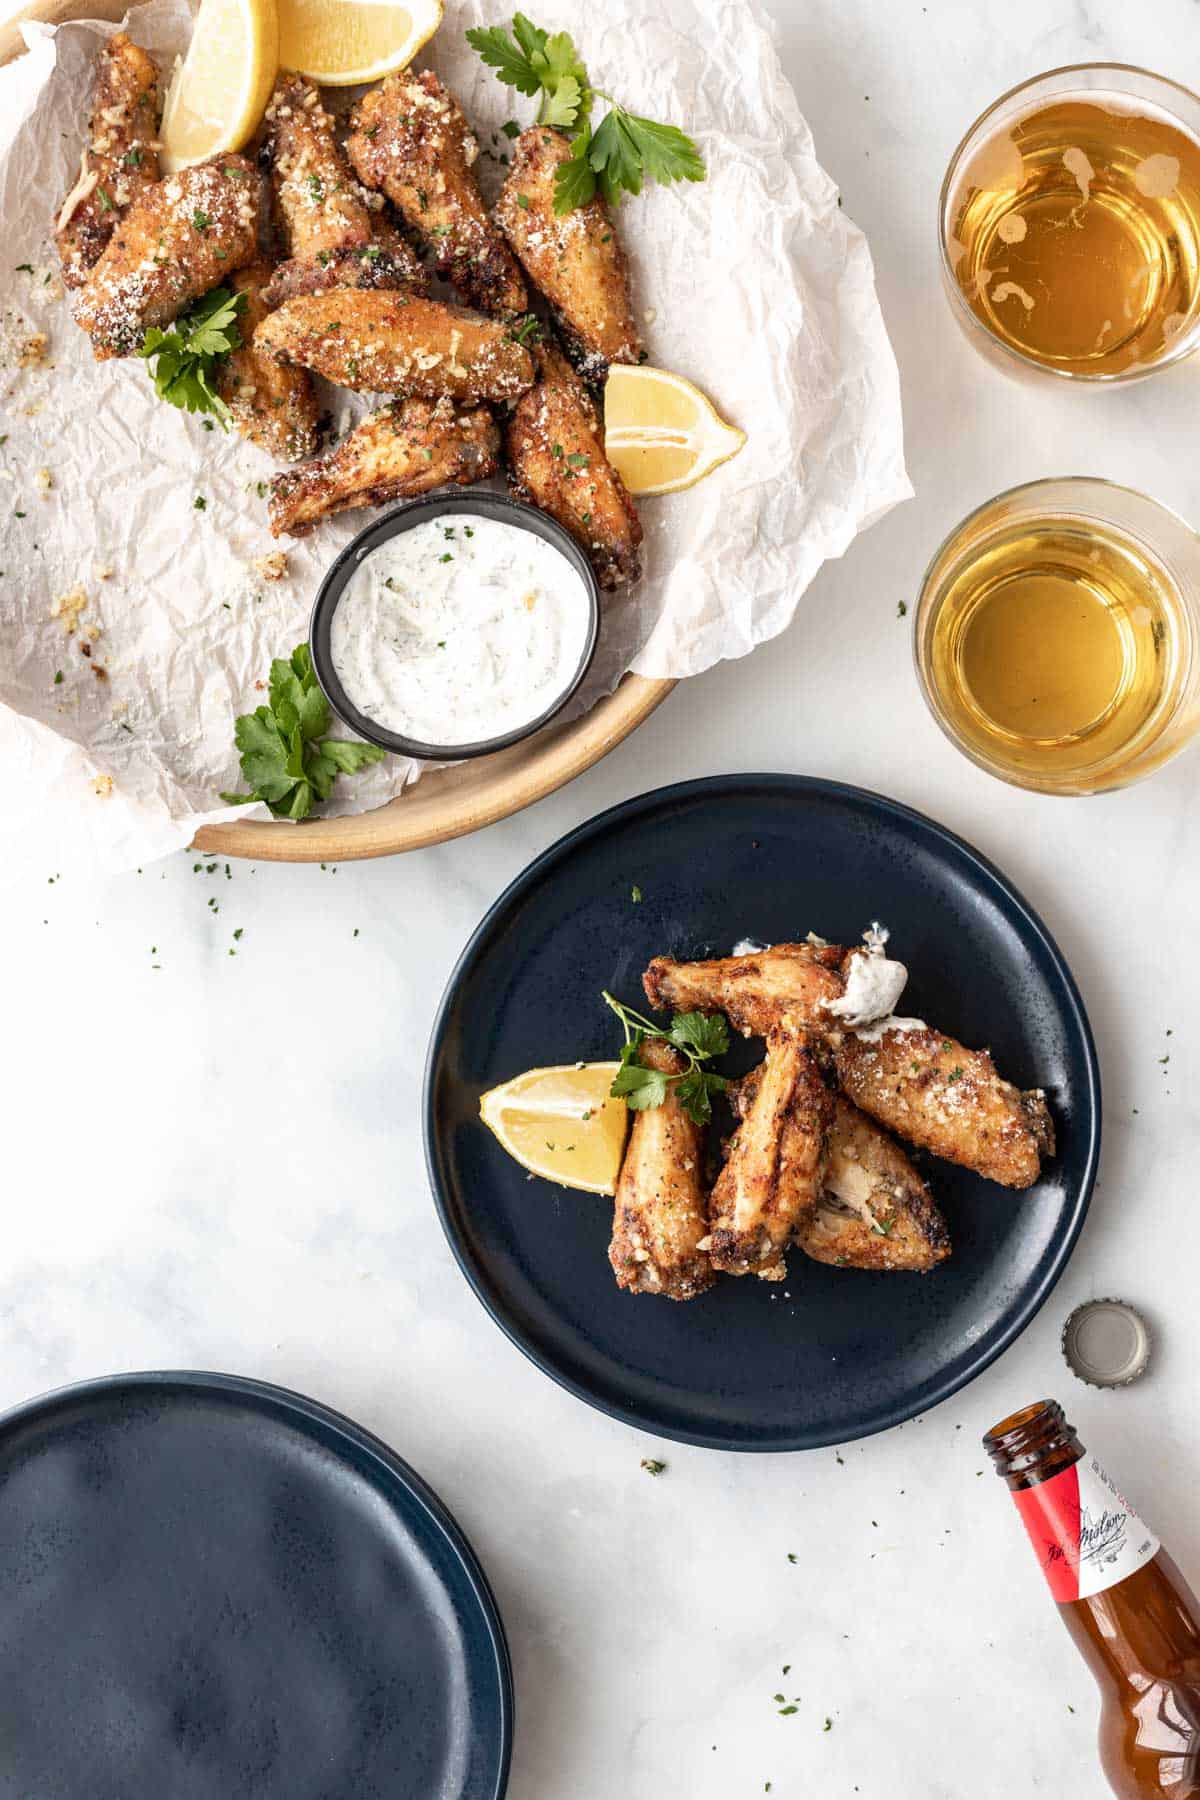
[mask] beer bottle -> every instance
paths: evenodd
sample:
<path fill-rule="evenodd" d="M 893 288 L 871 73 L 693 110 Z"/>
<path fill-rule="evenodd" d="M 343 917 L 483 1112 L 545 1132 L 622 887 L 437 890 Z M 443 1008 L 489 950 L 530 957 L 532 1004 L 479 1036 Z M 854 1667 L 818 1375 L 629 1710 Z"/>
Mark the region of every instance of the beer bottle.
<path fill-rule="evenodd" d="M 1200 1605 L 1171 1559 L 1094 1458 L 1087 1454 L 1056 1401 L 1045 1400 L 1026 1407 L 992 1428 L 983 1444 L 1008 1484 L 1066 1627 L 1101 1688 L 1099 1747 L 1103 1771 L 1119 1800 L 1200 1800 Z"/>

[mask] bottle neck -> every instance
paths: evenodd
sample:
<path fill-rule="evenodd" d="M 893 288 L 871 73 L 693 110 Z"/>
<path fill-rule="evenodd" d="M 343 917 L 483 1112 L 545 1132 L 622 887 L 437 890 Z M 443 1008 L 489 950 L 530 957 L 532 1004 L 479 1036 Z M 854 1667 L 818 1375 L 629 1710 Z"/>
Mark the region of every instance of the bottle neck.
<path fill-rule="evenodd" d="M 1056 1401 L 1044 1400 L 1030 1405 L 1002 1421 L 984 1436 L 983 1443 L 997 1470 L 1012 1491 L 1027 1489 L 1056 1475 L 1080 1461 L 1084 1453 L 1081 1442 Z"/>
<path fill-rule="evenodd" d="M 985 1447 L 1010 1490 L 1054 1599 L 1061 1604 L 1088 1600 L 1129 1578 L 1157 1554 L 1159 1543 L 1094 1456 L 1088 1456 L 1057 1402 L 1047 1400 L 1033 1404 L 999 1423 L 984 1439 Z"/>

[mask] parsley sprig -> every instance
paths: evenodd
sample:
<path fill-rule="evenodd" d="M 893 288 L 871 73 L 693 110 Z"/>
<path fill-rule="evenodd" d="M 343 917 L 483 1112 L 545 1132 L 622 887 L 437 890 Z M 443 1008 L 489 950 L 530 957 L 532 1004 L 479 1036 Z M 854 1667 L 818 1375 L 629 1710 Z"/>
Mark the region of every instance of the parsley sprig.
<path fill-rule="evenodd" d="M 238 320 L 246 305 L 246 295 L 221 287 L 210 292 L 179 316 L 169 333 L 154 327 L 147 330 L 139 355 L 151 363 L 156 393 L 171 404 L 193 413 L 212 413 L 226 430 L 232 417 L 229 409 L 218 393 L 214 382 L 223 357 L 243 344 Z"/>
<path fill-rule="evenodd" d="M 620 1055 L 620 1067 L 610 1089 L 611 1097 L 623 1097 L 632 1110 L 648 1110 L 662 1105 L 672 1087 L 689 1118 L 702 1125 L 711 1118 L 711 1095 L 724 1091 L 728 1084 L 724 1077 L 700 1065 L 728 1050 L 729 1038 L 725 1017 L 701 1012 L 676 1013 L 666 1029 L 630 1009 L 604 989 L 601 997 L 620 1019 L 626 1036 Z M 643 1066 L 637 1058 L 641 1046 L 649 1037 L 664 1040 L 684 1056 L 687 1067 L 675 1076 Z"/>
<path fill-rule="evenodd" d="M 502 82 L 529 96 L 541 96 L 537 123 L 572 132 L 572 156 L 557 169 L 554 209 L 559 216 L 590 202 L 598 190 L 611 206 L 619 202 L 623 192 L 639 194 L 645 176 L 661 183 L 703 180 L 707 171 L 697 145 L 680 129 L 629 112 L 604 90 L 594 88 L 571 36 L 563 31 L 550 36 L 521 13 L 514 14 L 511 37 L 503 26 L 468 29 L 466 38 Z M 594 99 L 607 101 L 610 108 L 594 131 L 590 123 Z"/>
<path fill-rule="evenodd" d="M 330 707 L 316 680 L 307 644 L 300 644 L 288 659 L 274 659 L 270 670 L 269 703 L 235 720 L 235 736 L 242 774 L 251 792 L 220 794 L 223 800 L 234 805 L 265 801 L 275 817 L 299 820 L 309 816 L 315 800 L 326 801 L 339 774 L 353 774 L 385 757 L 385 750 L 365 743 L 324 736 L 330 724 Z"/>

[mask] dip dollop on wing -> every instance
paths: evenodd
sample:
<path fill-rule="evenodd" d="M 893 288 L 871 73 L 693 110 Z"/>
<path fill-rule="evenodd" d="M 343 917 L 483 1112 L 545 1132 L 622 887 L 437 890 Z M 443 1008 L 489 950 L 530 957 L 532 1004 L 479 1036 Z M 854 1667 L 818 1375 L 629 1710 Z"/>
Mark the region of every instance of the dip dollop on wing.
<path fill-rule="evenodd" d="M 532 281 L 551 304 L 567 354 L 588 382 L 602 383 L 611 362 L 637 363 L 645 357 L 633 316 L 628 263 L 610 210 L 599 197 L 560 216 L 553 211 L 557 168 L 573 155 L 569 140 L 558 130 L 536 125 L 515 140 L 512 161 L 494 214 Z"/>
<path fill-rule="evenodd" d="M 538 380 L 517 403 L 504 430 L 510 483 L 516 495 L 544 510 L 575 537 L 590 559 L 600 586 L 608 590 L 637 580 L 641 571 L 639 550 L 643 532 L 633 501 L 605 453 L 603 429 L 593 399 L 558 349 L 545 343 L 533 347 Z"/>
<path fill-rule="evenodd" d="M 499 432 L 487 407 L 459 411 L 451 402 L 408 399 L 370 415 L 331 450 L 273 479 L 269 504 L 272 535 L 305 536 L 320 519 L 340 511 L 414 496 L 446 484 L 467 485 L 495 474 L 498 464 Z"/>
<path fill-rule="evenodd" d="M 296 295 L 343 287 L 401 288 L 424 294 L 428 282 L 419 260 L 403 239 L 380 220 L 381 198 L 365 191 L 355 180 L 335 137 L 333 120 L 322 106 L 318 89 L 300 75 L 281 75 L 266 114 L 264 152 L 270 164 L 275 216 L 288 256 L 276 271 L 265 294 L 269 309 Z"/>
<path fill-rule="evenodd" d="M 460 308 L 391 292 L 337 291 L 291 299 L 271 314 L 256 333 L 256 345 L 281 359 L 305 366 L 337 384 L 359 391 L 403 393 L 426 399 L 449 398 L 462 403 L 515 399 L 533 383 L 534 366 L 528 350 L 511 339 L 503 325 Z"/>
<path fill-rule="evenodd" d="M 55 232 L 65 286 L 80 288 L 106 247 L 121 216 L 159 178 L 158 135 L 159 112 L 158 71 L 152 59 L 122 31 L 112 37 L 97 56 L 88 139 L 82 155 L 78 180 L 60 209 Z"/>
<path fill-rule="evenodd" d="M 166 327 L 190 304 L 256 260 L 264 187 L 261 175 L 240 155 L 223 155 L 164 179 L 145 190 L 116 225 L 112 237 L 79 294 L 75 319 L 91 336 L 97 361 L 138 351 L 149 327 Z"/>
<path fill-rule="evenodd" d="M 511 317 L 525 310 L 527 298 L 519 267 L 484 206 L 473 172 L 479 146 L 457 102 L 432 71 L 408 72 L 388 78 L 361 98 L 354 111 L 346 149 L 361 182 L 387 196 L 425 248 L 434 256 L 438 273 L 453 282 L 470 303 L 488 313 Z"/>
<path fill-rule="evenodd" d="M 229 407 L 238 433 L 278 460 L 291 462 L 312 455 L 317 445 L 318 408 L 312 381 L 306 370 L 280 363 L 254 346 L 254 330 L 268 314 L 263 292 L 271 276 L 270 264 L 260 261 L 234 275 L 229 286 L 247 302 L 238 320 L 243 345 L 222 359 L 217 378 L 218 393 Z"/>

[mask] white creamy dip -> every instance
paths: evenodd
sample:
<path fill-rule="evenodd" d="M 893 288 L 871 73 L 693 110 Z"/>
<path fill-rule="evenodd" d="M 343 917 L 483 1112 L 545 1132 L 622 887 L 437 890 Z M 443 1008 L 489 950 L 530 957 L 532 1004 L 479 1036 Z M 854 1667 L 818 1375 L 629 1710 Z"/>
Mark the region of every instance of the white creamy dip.
<path fill-rule="evenodd" d="M 891 1016 L 907 982 L 907 968 L 901 963 L 884 955 L 890 932 L 874 920 L 863 934 L 865 949 L 851 951 L 843 965 L 846 975 L 844 993 L 838 999 L 824 1003 L 828 1012 L 843 1020 L 852 1028 L 860 1028 Z"/>
<path fill-rule="evenodd" d="M 331 662 L 349 701 L 378 726 L 421 743 L 454 747 L 501 737 L 528 724 L 550 708 L 571 681 L 584 654 L 590 627 L 589 595 L 582 578 L 556 548 L 532 532 L 506 522 L 466 513 L 445 513 L 400 533 L 365 557 L 340 596 L 331 625 Z"/>
<path fill-rule="evenodd" d="M 927 1022 L 917 1017 L 900 1017 L 893 1014 L 888 1014 L 869 1025 L 855 1030 L 855 1035 L 860 1041 L 868 1043 L 879 1043 L 888 1034 L 902 1034 L 928 1030 Z"/>

